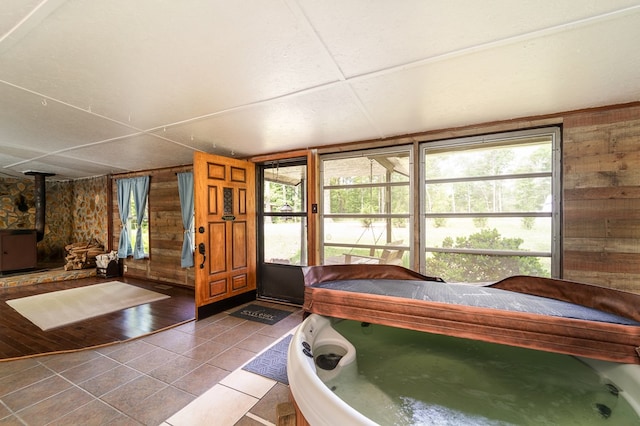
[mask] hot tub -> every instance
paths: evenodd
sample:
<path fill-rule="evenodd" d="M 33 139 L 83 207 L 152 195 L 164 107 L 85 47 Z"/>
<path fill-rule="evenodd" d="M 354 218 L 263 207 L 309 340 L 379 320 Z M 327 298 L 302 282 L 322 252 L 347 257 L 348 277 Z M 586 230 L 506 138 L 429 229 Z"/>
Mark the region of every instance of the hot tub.
<path fill-rule="evenodd" d="M 333 265 L 304 267 L 305 287 L 304 309 L 309 315 L 296 332 L 289 348 L 288 371 L 291 392 L 298 409 L 311 425 L 426 424 L 640 424 L 640 295 L 592 285 L 547 278 L 520 276 L 485 285 L 449 284 L 436 277 L 427 277 L 397 266 L 381 265 Z"/>
<path fill-rule="evenodd" d="M 611 424 L 640 424 L 640 366 L 610 362 L 428 333 L 354 321 L 338 319 L 312 314 L 303 322 L 294 335 L 289 348 L 287 369 L 291 393 L 299 411 L 310 425 L 441 424 L 575 424 L 588 425 Z"/>

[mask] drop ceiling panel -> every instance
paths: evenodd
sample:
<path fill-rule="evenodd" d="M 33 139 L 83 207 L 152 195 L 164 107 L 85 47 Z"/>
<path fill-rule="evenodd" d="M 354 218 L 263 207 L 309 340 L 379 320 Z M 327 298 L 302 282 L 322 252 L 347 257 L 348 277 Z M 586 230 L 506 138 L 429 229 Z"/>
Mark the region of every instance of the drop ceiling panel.
<path fill-rule="evenodd" d="M 0 36 L 8 33 L 19 24 L 22 20 L 26 19 L 33 10 L 42 0 L 3 0 L 2 5 L 2 13 L 0 13 Z"/>
<path fill-rule="evenodd" d="M 606 20 L 560 33 L 499 46 L 466 55 L 442 59 L 352 82 L 355 90 L 369 110 L 375 122 L 388 134 L 401 134 L 539 114 L 555 110 L 562 111 L 610 104 L 611 100 L 640 99 L 640 64 L 640 57 L 636 48 L 625 40 L 640 38 L 639 14 L 635 13 L 616 20 Z"/>
<path fill-rule="evenodd" d="M 4 146 L 27 146 L 35 150 L 43 152 L 52 152 L 71 148 L 78 145 L 87 144 L 136 132 L 130 128 L 90 113 L 23 90 L 7 84 L 0 83 L 0 143 Z"/>
<path fill-rule="evenodd" d="M 143 134 L 107 143 L 82 147 L 64 154 L 66 158 L 84 161 L 94 161 L 105 167 L 116 168 L 122 170 L 142 170 L 175 166 L 178 165 L 191 164 L 193 160 L 193 149 L 171 142 L 155 136 Z"/>
<path fill-rule="evenodd" d="M 419 0 L 385 1 L 298 0 L 301 7 L 345 75 L 351 77 L 455 52 L 463 52 L 490 43 L 496 43 L 529 33 L 564 25 L 573 21 L 586 19 L 620 9 L 638 5 L 637 0 L 614 0 L 605 2 L 598 0 L 491 0 L 431 1 Z"/>
<path fill-rule="evenodd" d="M 324 88 L 262 104 L 255 105 L 228 112 L 195 122 L 162 130 L 157 133 L 193 146 L 200 150 L 219 153 L 232 151 L 237 155 L 250 155 L 323 145 L 333 141 L 347 142 L 381 137 L 375 124 L 371 122 L 346 83 L 339 83 Z"/>
<path fill-rule="evenodd" d="M 49 180 L 71 180 L 89 177 L 100 176 L 108 174 L 121 173 L 129 170 L 106 166 L 93 161 L 75 159 L 57 155 L 53 155 L 40 158 L 36 160 L 25 162 L 10 168 L 15 176 L 24 176 L 24 171 L 44 171 L 55 174 Z"/>
<path fill-rule="evenodd" d="M 322 47 L 313 35 L 300 26 L 284 2 L 270 2 L 247 0 L 229 2 L 225 1 L 158 2 L 150 0 L 116 0 L 105 2 L 75 0 L 67 2 L 56 10 L 40 25 L 23 37 L 20 44 L 5 52 L 0 59 L 0 78 L 17 85 L 141 128 L 146 129 L 273 97 L 336 80 L 335 68 L 328 57 L 318 56 Z"/>

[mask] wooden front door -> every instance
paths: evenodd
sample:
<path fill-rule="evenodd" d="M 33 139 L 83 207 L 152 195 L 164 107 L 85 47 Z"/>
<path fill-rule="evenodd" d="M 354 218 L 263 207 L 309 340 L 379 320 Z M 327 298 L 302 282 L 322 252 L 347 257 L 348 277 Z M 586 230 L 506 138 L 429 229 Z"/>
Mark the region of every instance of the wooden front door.
<path fill-rule="evenodd" d="M 196 307 L 199 318 L 214 303 L 255 291 L 256 287 L 255 176 L 255 166 L 250 162 L 198 152 L 194 156 L 194 194 L 196 242 L 195 267 L 195 285 Z"/>

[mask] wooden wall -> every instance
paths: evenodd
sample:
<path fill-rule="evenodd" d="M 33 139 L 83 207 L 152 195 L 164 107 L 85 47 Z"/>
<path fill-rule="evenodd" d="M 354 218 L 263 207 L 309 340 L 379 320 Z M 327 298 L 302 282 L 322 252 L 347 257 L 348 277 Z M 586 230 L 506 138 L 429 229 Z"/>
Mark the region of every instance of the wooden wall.
<path fill-rule="evenodd" d="M 117 250 L 121 226 L 119 217 L 117 199 L 117 179 L 146 175 L 150 175 L 150 186 L 148 199 L 149 209 L 150 237 L 150 249 L 149 258 L 137 260 L 130 258 L 123 261 L 126 268 L 125 276 L 133 277 L 171 283 L 189 287 L 195 287 L 194 273 L 193 268 L 184 268 L 180 266 L 181 251 L 183 239 L 183 229 L 176 172 L 192 171 L 192 166 L 183 166 L 178 167 L 111 176 L 112 207 L 111 212 L 112 229 L 111 248 Z"/>
<path fill-rule="evenodd" d="M 564 116 L 563 132 L 563 211 L 564 215 L 563 238 L 563 278 L 603 285 L 640 293 L 640 105 L 580 112 Z"/>
<path fill-rule="evenodd" d="M 323 147 L 319 154 L 349 149 L 358 149 L 499 132 L 560 124 L 563 129 L 563 199 L 562 255 L 563 278 L 606 286 L 640 293 L 640 103 L 624 105 L 483 124 L 461 128 L 440 130 L 381 141 L 365 141 L 352 144 Z M 193 270 L 180 268 L 180 252 L 183 233 L 180 214 L 176 171 L 191 170 L 190 165 L 184 167 L 150 171 L 151 181 L 149 204 L 151 211 L 151 255 L 149 260 L 127 260 L 127 275 L 185 285 L 194 287 Z M 117 247 L 120 229 L 114 185 L 113 184 L 112 233 L 112 246 Z M 145 173 L 114 176 L 114 178 L 141 175 Z"/>

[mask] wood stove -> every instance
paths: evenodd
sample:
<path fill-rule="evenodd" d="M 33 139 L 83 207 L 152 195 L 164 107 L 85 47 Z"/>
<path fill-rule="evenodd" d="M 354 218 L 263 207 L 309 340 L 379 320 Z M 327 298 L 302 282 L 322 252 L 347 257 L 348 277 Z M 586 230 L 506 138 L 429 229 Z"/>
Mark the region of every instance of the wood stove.
<path fill-rule="evenodd" d="M 26 230 L 17 229 L 13 230 L 0 230 L 0 274 L 8 272 L 25 271 L 37 268 L 37 246 L 36 248 L 37 239 L 36 230 Z"/>

